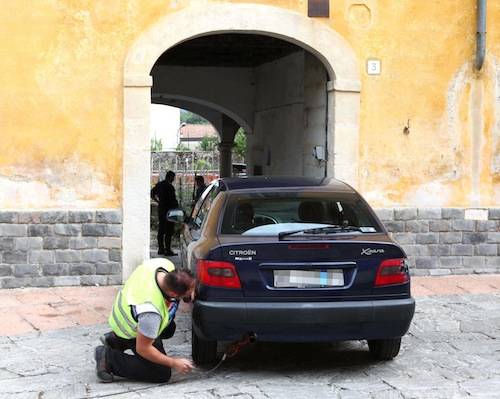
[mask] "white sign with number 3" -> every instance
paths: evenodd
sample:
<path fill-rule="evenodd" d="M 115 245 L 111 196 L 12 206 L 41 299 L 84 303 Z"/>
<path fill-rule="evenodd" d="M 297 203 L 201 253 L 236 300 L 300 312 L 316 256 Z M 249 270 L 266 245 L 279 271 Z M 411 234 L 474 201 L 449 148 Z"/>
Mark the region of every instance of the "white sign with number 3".
<path fill-rule="evenodd" d="M 379 75 L 381 72 L 381 61 L 377 59 L 368 59 L 367 62 L 367 73 L 370 75 Z"/>

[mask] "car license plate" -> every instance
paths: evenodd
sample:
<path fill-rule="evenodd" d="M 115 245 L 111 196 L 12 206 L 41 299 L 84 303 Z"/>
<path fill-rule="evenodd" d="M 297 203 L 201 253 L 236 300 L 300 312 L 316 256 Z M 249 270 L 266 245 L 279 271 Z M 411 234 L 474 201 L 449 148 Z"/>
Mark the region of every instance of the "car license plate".
<path fill-rule="evenodd" d="M 344 275 L 342 269 L 331 269 L 329 270 L 274 270 L 274 287 L 281 288 L 312 288 L 331 287 L 344 286 Z"/>

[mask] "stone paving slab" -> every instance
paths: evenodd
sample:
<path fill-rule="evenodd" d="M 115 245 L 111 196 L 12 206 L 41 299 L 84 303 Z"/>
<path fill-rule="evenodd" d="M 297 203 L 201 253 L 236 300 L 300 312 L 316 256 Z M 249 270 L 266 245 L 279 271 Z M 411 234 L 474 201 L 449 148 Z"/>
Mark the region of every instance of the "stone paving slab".
<path fill-rule="evenodd" d="M 156 397 L 195 398 L 235 398 L 239 399 L 282 398 L 286 399 L 323 398 L 417 399 L 436 398 L 498 398 L 500 390 L 500 293 L 482 294 L 437 295 L 421 297 L 417 300 L 416 314 L 408 335 L 404 337 L 401 352 L 395 360 L 386 362 L 373 361 L 369 356 L 365 341 L 357 341 L 326 344 L 280 344 L 258 343 L 244 349 L 237 357 L 230 359 L 213 374 L 206 376 L 197 371 L 188 378 L 175 374 L 170 384 L 147 384 L 122 380 L 107 385 L 97 382 L 94 370 L 93 349 L 98 343 L 98 337 L 108 329 L 104 323 L 94 326 L 79 326 L 51 331 L 39 331 L 0 339 L 0 398 L 124 398 Z M 190 356 L 190 313 L 179 312 L 177 318 L 178 331 L 172 339 L 164 342 L 169 355 Z"/>
<path fill-rule="evenodd" d="M 8 335 L 19 334 L 34 331 L 43 331 L 85 325 L 92 325 L 105 322 L 109 314 L 110 307 L 118 289 L 116 286 L 106 286 L 102 287 L 68 287 L 46 288 L 35 288 L 0 290 L 0 312 L 2 316 L 0 320 L 0 335 Z"/>

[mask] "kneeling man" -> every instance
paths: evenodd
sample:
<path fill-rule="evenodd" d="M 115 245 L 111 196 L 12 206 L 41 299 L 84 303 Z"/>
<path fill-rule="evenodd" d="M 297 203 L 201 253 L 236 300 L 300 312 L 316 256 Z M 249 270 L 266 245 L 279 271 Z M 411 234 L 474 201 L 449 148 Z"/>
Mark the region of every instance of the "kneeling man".
<path fill-rule="evenodd" d="M 109 320 L 112 331 L 105 334 L 101 339 L 104 345 L 95 349 L 96 370 L 98 379 L 103 382 L 111 382 L 115 376 L 150 382 L 166 382 L 170 379 L 172 368 L 181 373 L 187 373 L 193 370 L 193 363 L 189 359 L 167 356 L 161 340 L 173 337 L 176 327 L 174 318 L 181 299 L 188 300 L 192 299 L 196 281 L 189 272 L 175 269 L 173 263 L 164 258 L 149 259 L 136 268 L 116 297 Z M 130 348 L 134 354 L 123 353 Z"/>

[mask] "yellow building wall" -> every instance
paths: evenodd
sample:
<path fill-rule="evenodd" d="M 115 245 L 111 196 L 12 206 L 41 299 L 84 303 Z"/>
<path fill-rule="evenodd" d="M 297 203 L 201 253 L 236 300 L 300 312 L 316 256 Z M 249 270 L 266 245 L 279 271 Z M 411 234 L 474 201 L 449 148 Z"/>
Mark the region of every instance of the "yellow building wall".
<path fill-rule="evenodd" d="M 475 0 L 433 1 L 397 0 L 331 0 L 331 18 L 320 20 L 342 35 L 358 55 L 362 79 L 360 128 L 359 189 L 374 206 L 499 206 L 500 196 L 500 2 L 488 2 L 487 41 L 486 62 L 480 74 L 473 71 L 475 47 Z M 0 209 L 70 208 L 121 207 L 123 116 L 123 66 L 128 50 L 139 35 L 164 15 L 194 4 L 209 6 L 211 0 L 17 0 L 2 3 L 0 11 L 0 35 L 3 39 L 0 52 Z M 244 2 L 281 6 L 307 15 L 307 0 Z M 364 72 L 367 58 L 379 58 L 382 64 L 382 74 L 370 77 Z"/>

